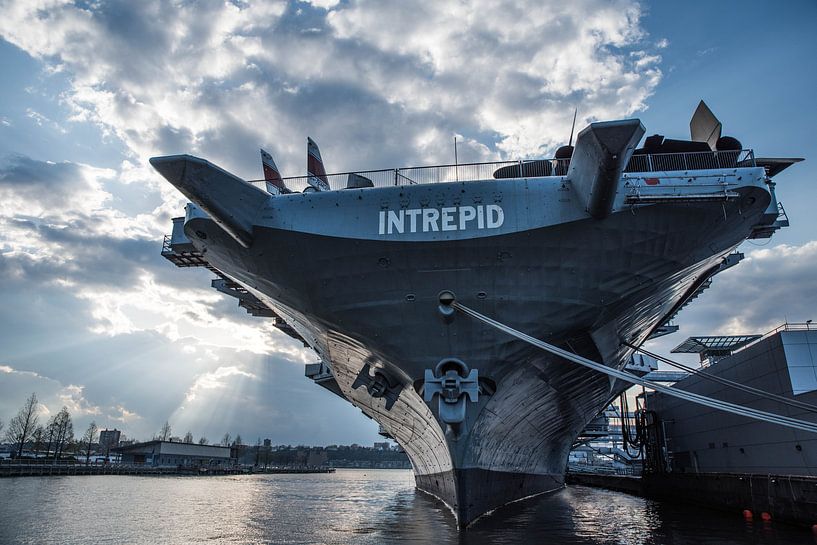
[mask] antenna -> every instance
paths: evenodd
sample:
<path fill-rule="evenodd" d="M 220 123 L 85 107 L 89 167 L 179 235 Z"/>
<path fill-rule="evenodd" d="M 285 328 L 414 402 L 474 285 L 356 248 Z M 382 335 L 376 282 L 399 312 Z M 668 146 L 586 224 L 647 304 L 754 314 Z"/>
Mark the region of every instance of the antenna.
<path fill-rule="evenodd" d="M 455 176 L 457 182 L 458 180 L 458 160 L 457 141 L 457 137 L 455 134 L 454 139 L 454 143 L 455 165 Z"/>
<path fill-rule="evenodd" d="M 454 139 L 454 147 L 455 161 L 455 165 L 458 165 L 458 159 L 457 140 L 457 136 L 454 136 L 453 141 Z"/>
<path fill-rule="evenodd" d="M 577 106 L 574 110 L 574 115 L 571 130 L 568 146 L 572 146 L 572 140 L 574 132 L 577 114 Z"/>

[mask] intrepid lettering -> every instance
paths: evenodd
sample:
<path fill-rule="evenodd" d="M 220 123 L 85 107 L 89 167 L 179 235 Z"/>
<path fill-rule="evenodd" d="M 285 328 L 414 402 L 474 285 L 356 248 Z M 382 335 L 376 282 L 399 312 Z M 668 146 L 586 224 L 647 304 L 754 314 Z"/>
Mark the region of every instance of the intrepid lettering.
<path fill-rule="evenodd" d="M 440 209 L 434 208 L 407 209 L 383 211 L 379 211 L 379 234 L 384 234 L 451 231 L 465 230 L 470 228 L 483 229 L 495 229 L 501 227 L 504 222 L 504 211 L 500 205 L 478 205 L 470 206 L 444 207 Z"/>

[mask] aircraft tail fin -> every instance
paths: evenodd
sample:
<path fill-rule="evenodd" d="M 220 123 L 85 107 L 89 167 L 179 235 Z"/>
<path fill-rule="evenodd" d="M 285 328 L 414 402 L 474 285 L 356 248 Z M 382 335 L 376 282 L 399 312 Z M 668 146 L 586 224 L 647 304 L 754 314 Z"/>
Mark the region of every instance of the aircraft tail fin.
<path fill-rule="evenodd" d="M 260 149 L 264 179 L 265 179 L 268 192 L 275 195 L 283 193 L 289 193 L 290 191 L 286 186 L 281 176 L 278 168 L 271 155 L 263 149 Z"/>
<path fill-rule="evenodd" d="M 307 165 L 308 183 L 318 191 L 325 191 L 330 190 L 328 180 L 319 149 L 316 143 L 309 136 L 307 139 Z"/>

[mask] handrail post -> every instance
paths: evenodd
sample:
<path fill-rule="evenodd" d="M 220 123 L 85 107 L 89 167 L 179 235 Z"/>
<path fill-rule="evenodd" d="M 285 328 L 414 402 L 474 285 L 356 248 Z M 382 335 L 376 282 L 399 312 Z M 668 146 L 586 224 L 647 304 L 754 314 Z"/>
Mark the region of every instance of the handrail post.
<path fill-rule="evenodd" d="M 523 177 L 523 173 L 522 160 L 518 160 L 519 175 L 519 179 Z"/>
<path fill-rule="evenodd" d="M 394 169 L 394 185 L 396 186 L 400 185 L 398 183 L 399 169 L 395 168 L 397 169 Z"/>

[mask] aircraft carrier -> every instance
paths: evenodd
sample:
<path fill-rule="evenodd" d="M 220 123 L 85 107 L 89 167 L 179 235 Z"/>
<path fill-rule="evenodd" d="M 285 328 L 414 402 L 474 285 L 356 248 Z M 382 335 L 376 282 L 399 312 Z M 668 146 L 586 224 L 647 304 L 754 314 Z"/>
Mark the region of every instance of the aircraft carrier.
<path fill-rule="evenodd" d="M 639 144 L 646 131 L 638 119 L 593 123 L 580 132 L 574 146 L 560 147 L 556 159 L 394 169 L 325 175 L 316 143 L 309 141 L 308 177 L 282 179 L 264 151 L 266 182 L 250 183 L 200 158 L 182 154 L 153 158 L 150 163 L 191 201 L 166 241 L 163 255 L 180 266 L 207 266 L 218 276 L 213 287 L 239 298 L 239 304 L 255 315 L 270 317 L 284 331 L 314 349 L 321 360 L 315 378 L 356 405 L 407 451 L 419 489 L 446 502 L 462 527 L 506 503 L 562 488 L 570 446 L 581 430 L 629 384 L 555 356 L 454 310 L 455 301 L 538 339 L 613 369 L 626 368 L 636 347 L 655 334 L 726 265 L 731 252 L 747 238 L 766 238 L 788 221 L 774 194 L 772 177 L 796 159 L 760 159 L 733 138 L 721 135 L 721 124 L 702 102 L 690 123 L 691 139 L 678 141 L 654 134 Z"/>

